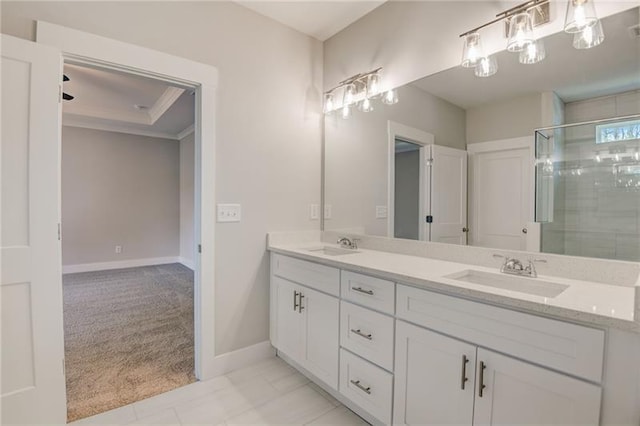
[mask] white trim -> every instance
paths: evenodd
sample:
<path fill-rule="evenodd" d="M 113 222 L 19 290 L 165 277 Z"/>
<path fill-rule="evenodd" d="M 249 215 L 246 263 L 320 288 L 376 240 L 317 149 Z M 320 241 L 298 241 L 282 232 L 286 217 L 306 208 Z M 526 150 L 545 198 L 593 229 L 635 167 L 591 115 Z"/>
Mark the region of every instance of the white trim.
<path fill-rule="evenodd" d="M 419 216 L 422 217 L 425 213 L 427 200 L 425 200 L 425 192 L 424 188 L 427 184 L 425 179 L 430 178 L 427 174 L 425 169 L 427 166 L 426 157 L 430 157 L 430 151 L 426 152 L 425 147 L 435 143 L 435 138 L 433 134 L 399 123 L 390 120 L 387 122 L 388 134 L 388 146 L 387 165 L 388 175 L 387 182 L 388 186 L 387 213 L 387 236 L 394 239 L 394 230 L 395 184 L 395 142 L 397 138 L 420 145 L 420 196 L 419 205 L 421 210 Z M 420 221 L 420 238 L 423 240 L 428 240 L 428 233 L 425 225 Z"/>
<path fill-rule="evenodd" d="M 176 135 L 177 140 L 182 140 L 182 139 L 195 131 L 195 126 L 193 125 L 191 125 L 184 129 Z"/>
<path fill-rule="evenodd" d="M 158 119 L 167 111 L 184 92 L 186 90 L 180 88 L 169 86 L 164 92 L 156 101 L 152 107 L 147 111 L 148 116 L 150 120 L 150 124 L 155 124 Z"/>
<path fill-rule="evenodd" d="M 202 252 L 195 255 L 194 293 L 195 374 L 198 379 L 205 380 L 215 376 L 215 262 L 214 249 L 215 245 L 216 153 L 215 144 L 216 116 L 216 92 L 218 81 L 218 72 L 215 67 L 171 55 L 166 53 L 49 23 L 37 21 L 37 42 L 56 47 L 61 50 L 65 61 L 101 69 L 109 69 L 153 78 L 195 91 L 195 143 L 196 147 L 195 176 L 195 244 L 201 244 Z M 203 254 L 207 257 L 207 262 L 202 262 Z"/>
<path fill-rule="evenodd" d="M 276 353 L 269 340 L 261 342 L 238 350 L 235 350 L 215 357 L 215 365 L 213 371 L 213 377 L 226 374 L 230 372 L 250 365 L 263 360 L 274 357 Z"/>
<path fill-rule="evenodd" d="M 86 121 L 86 120 L 79 116 L 71 116 L 64 114 L 63 116 L 62 125 L 66 127 L 72 127 L 89 129 L 127 134 L 173 140 L 179 141 L 181 139 L 176 135 L 165 133 L 157 132 L 140 129 L 132 129 L 122 125 Z"/>
<path fill-rule="evenodd" d="M 496 151 L 500 151 L 512 149 L 531 148 L 532 136 L 524 136 L 522 137 L 513 138 L 477 143 L 472 143 L 467 145 L 467 151 L 470 153 L 491 152 Z"/>
<path fill-rule="evenodd" d="M 180 256 L 178 259 L 178 262 L 182 264 L 184 266 L 192 270 L 195 270 L 195 264 L 193 260 L 192 259 L 188 259 L 184 257 Z"/>
<path fill-rule="evenodd" d="M 66 102 L 63 109 L 63 115 L 72 115 L 104 120 L 118 121 L 125 123 L 136 124 L 148 126 L 152 124 L 149 114 L 145 111 L 137 111 L 132 109 L 131 111 L 124 111 L 120 109 L 107 108 L 92 106 L 85 106 L 72 102 Z"/>
<path fill-rule="evenodd" d="M 173 257 L 146 258 L 142 259 L 134 259 L 118 261 L 92 263 L 68 265 L 62 265 L 62 273 L 65 274 L 118 269 L 165 264 L 178 263 L 182 263 L 179 257 Z"/>

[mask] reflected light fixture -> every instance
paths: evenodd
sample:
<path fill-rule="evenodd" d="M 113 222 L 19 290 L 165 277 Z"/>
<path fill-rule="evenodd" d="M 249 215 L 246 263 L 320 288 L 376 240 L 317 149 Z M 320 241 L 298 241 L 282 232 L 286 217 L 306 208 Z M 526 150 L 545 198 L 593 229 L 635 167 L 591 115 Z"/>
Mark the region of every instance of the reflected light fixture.
<path fill-rule="evenodd" d="M 564 31 L 568 33 L 578 33 L 582 31 L 587 27 L 593 26 L 598 20 L 595 10 L 593 0 L 569 0 L 567 4 L 567 9 L 565 17 Z"/>
<path fill-rule="evenodd" d="M 573 43 L 573 47 L 577 49 L 588 49 L 597 46 L 602 43 L 605 37 L 600 19 L 593 24 L 593 25 L 585 27 L 582 31 L 574 34 Z"/>
<path fill-rule="evenodd" d="M 466 35 L 464 40 L 462 61 L 461 65 L 466 68 L 475 67 L 484 55 L 481 42 L 480 36 L 478 32 L 473 32 Z"/>
<path fill-rule="evenodd" d="M 509 21 L 509 36 L 507 46 L 507 50 L 511 52 L 521 52 L 525 50 L 529 44 L 536 42 L 533 36 L 532 20 L 531 16 L 527 11 L 523 11 L 512 16 Z"/>
<path fill-rule="evenodd" d="M 522 64 L 533 64 L 537 63 L 541 61 L 546 57 L 546 53 L 545 49 L 544 44 L 541 40 L 536 40 L 533 42 L 528 44 L 523 51 L 520 52 L 519 57 L 519 62 Z"/>
<path fill-rule="evenodd" d="M 489 77 L 497 73 L 498 69 L 498 65 L 496 60 L 494 56 L 488 56 L 480 59 L 479 64 L 475 67 L 474 74 L 478 77 Z"/>
<path fill-rule="evenodd" d="M 323 109 L 326 115 L 340 108 L 342 118 L 347 119 L 352 115 L 354 107 L 363 112 L 369 112 L 374 110 L 373 100 L 379 98 L 383 103 L 391 105 L 398 102 L 398 98 L 397 91 L 393 89 L 388 90 L 383 93 L 380 72 L 382 68 L 378 68 L 368 72 L 357 74 L 341 82 L 336 86 L 324 93 L 324 104 Z M 342 91 L 342 105 L 335 105 L 335 93 Z"/>

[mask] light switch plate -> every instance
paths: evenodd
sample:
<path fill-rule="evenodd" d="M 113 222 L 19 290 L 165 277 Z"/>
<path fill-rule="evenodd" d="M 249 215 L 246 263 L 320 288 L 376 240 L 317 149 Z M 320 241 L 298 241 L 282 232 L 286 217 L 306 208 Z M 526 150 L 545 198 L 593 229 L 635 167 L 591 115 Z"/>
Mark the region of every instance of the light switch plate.
<path fill-rule="evenodd" d="M 241 222 L 241 204 L 217 204 L 217 222 Z"/>
<path fill-rule="evenodd" d="M 383 219 L 388 217 L 388 211 L 387 206 L 376 206 L 375 213 L 377 219 Z"/>
<path fill-rule="evenodd" d="M 320 208 L 319 204 L 310 204 L 309 209 L 309 216 L 310 220 L 318 220 L 319 218 L 320 212 Z"/>

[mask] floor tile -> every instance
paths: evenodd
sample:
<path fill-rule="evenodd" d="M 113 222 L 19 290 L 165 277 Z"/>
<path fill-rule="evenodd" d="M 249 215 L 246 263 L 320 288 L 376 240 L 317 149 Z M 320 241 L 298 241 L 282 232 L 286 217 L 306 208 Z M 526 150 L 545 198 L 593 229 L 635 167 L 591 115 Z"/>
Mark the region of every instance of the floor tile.
<path fill-rule="evenodd" d="M 95 425 L 124 425 L 136 420 L 138 419 L 132 405 L 127 405 L 100 414 L 82 419 L 69 424 L 70 425 L 84 425 L 88 424 Z"/>
<path fill-rule="evenodd" d="M 318 426 L 323 425 L 330 426 L 328 425 L 353 426 L 365 426 L 370 424 L 361 418 L 344 406 L 339 406 L 321 416 L 308 424 L 309 425 Z"/>
<path fill-rule="evenodd" d="M 310 381 L 309 386 L 321 395 L 331 403 L 335 406 L 339 406 L 342 405 L 341 403 L 318 385 Z"/>
<path fill-rule="evenodd" d="M 148 426 L 157 425 L 180 426 L 181 424 L 174 409 L 170 408 L 159 412 L 156 414 L 143 418 L 132 423 L 129 425 L 143 425 Z"/>
<path fill-rule="evenodd" d="M 270 382 L 272 386 L 282 393 L 290 391 L 310 382 L 306 377 L 296 371 L 295 373 L 291 374 L 272 382 Z"/>
<path fill-rule="evenodd" d="M 301 425 L 311 421 L 324 413 L 333 409 L 334 407 L 331 403 L 310 387 L 306 385 L 302 387 L 279 397 L 263 405 L 226 420 L 227 425 L 255 424 L 270 425 L 283 425 L 296 424 Z"/>
<path fill-rule="evenodd" d="M 248 367 L 228 373 L 226 376 L 232 383 L 240 385 L 245 381 L 262 375 L 269 376 L 270 374 L 270 370 L 281 371 L 286 370 L 291 367 L 279 358 L 275 357 L 270 358 Z M 275 377 L 276 380 L 279 377 Z"/>

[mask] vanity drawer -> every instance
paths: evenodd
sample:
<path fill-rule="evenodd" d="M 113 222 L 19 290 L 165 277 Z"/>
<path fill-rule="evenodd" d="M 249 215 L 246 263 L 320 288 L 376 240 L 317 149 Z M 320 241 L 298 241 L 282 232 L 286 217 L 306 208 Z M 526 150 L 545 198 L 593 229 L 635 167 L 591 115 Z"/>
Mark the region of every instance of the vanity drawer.
<path fill-rule="evenodd" d="M 390 314 L 394 314 L 394 288 L 395 284 L 391 281 L 376 278 L 361 274 L 343 270 L 341 273 L 341 295 L 343 299 L 349 300 L 361 305 Z"/>
<path fill-rule="evenodd" d="M 393 369 L 394 325 L 394 319 L 383 314 L 342 301 L 340 311 L 340 342 L 341 346 L 390 371 Z"/>
<path fill-rule="evenodd" d="M 397 285 L 397 317 L 405 320 L 478 345 L 596 382 L 601 382 L 602 378 L 605 331 L 483 304 L 403 285 Z"/>
<path fill-rule="evenodd" d="M 272 254 L 271 263 L 271 273 L 275 275 L 293 282 L 304 285 L 335 296 L 339 296 L 340 292 L 340 273 L 339 269 L 315 263 L 289 257 L 277 254 Z"/>
<path fill-rule="evenodd" d="M 340 355 L 340 393 L 385 424 L 391 424 L 392 391 L 393 376 L 389 373 L 341 348 Z"/>

